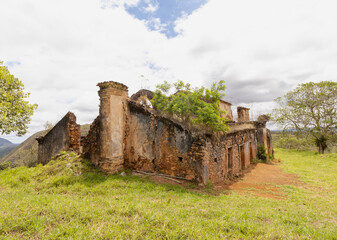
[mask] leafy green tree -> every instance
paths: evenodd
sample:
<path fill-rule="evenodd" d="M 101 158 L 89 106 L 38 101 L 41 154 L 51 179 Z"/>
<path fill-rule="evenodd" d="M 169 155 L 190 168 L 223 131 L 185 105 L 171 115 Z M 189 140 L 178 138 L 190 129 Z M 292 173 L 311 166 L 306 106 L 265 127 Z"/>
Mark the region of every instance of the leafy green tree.
<path fill-rule="evenodd" d="M 295 89 L 287 93 L 285 96 L 275 99 L 275 101 L 279 106 L 273 110 L 273 119 L 285 130 L 294 130 L 301 133 L 310 134 L 313 138 L 315 143 L 318 148 L 319 153 L 323 154 L 327 146 L 328 141 L 336 134 L 337 130 L 337 83 L 330 81 L 323 81 L 318 83 L 308 82 L 310 83 L 301 84 Z"/>
<path fill-rule="evenodd" d="M 228 126 L 226 124 L 226 119 L 220 116 L 225 113 L 226 112 L 219 109 L 219 105 L 221 98 L 225 96 L 224 91 L 226 88 L 223 80 L 217 83 L 213 83 L 210 89 L 204 87 L 198 88 L 193 88 L 190 84 L 179 81 L 173 84 L 169 84 L 166 80 L 163 84 L 157 86 L 153 99 L 151 100 L 153 107 L 161 111 L 162 113 L 167 115 L 180 121 L 187 126 L 190 127 L 197 125 L 207 127 L 217 132 L 224 132 L 228 130 Z M 170 91 L 174 86 L 175 90 L 175 93 L 170 95 Z"/>
<path fill-rule="evenodd" d="M 31 116 L 33 115 L 33 111 L 37 108 L 37 104 L 31 104 L 26 100 L 30 94 L 28 93 L 24 93 L 24 86 L 22 82 L 16 78 L 11 74 L 6 66 L 3 66 L 3 62 L 0 62 L 0 132 L 3 134 L 8 134 L 15 131 L 18 136 L 24 135 L 27 131 L 28 127 L 27 126 L 30 122 Z"/>

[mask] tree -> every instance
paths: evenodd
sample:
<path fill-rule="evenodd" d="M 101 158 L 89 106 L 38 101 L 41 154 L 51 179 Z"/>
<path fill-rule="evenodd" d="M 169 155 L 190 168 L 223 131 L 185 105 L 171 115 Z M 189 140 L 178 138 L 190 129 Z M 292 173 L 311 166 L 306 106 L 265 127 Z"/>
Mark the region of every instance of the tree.
<path fill-rule="evenodd" d="M 228 130 L 228 126 L 226 124 L 226 119 L 220 115 L 226 112 L 219 110 L 219 103 L 222 97 L 226 95 L 224 93 L 225 88 L 224 81 L 220 81 L 219 83 L 213 83 L 210 89 L 204 87 L 198 88 L 192 88 L 190 84 L 186 84 L 182 81 L 178 81 L 174 84 L 170 84 L 166 81 L 162 84 L 156 86 L 157 88 L 151 101 L 154 108 L 158 109 L 163 113 L 182 122 L 184 124 L 189 127 L 199 125 L 210 128 L 214 131 L 224 132 Z M 174 94 L 168 95 L 173 85 L 176 91 Z"/>
<path fill-rule="evenodd" d="M 24 86 L 22 82 L 16 78 L 11 74 L 6 66 L 3 66 L 3 62 L 0 62 L 0 132 L 3 134 L 8 134 L 15 131 L 18 136 L 24 135 L 27 131 L 28 127 L 27 126 L 30 122 L 31 116 L 33 115 L 33 111 L 37 108 L 37 104 L 31 104 L 26 100 L 30 94 L 28 93 L 24 93 Z"/>
<path fill-rule="evenodd" d="M 44 129 L 47 130 L 49 130 L 53 128 L 54 126 L 55 125 L 51 122 L 47 121 L 44 125 Z"/>
<path fill-rule="evenodd" d="M 296 132 L 310 134 L 314 139 L 315 143 L 318 148 L 319 153 L 323 154 L 328 142 L 337 133 L 337 83 L 330 81 L 321 81 L 323 82 L 315 83 L 311 82 L 299 85 L 299 86 L 282 97 L 275 99 L 275 101 L 279 106 L 273 110 L 273 119 L 285 130 L 293 130 Z"/>

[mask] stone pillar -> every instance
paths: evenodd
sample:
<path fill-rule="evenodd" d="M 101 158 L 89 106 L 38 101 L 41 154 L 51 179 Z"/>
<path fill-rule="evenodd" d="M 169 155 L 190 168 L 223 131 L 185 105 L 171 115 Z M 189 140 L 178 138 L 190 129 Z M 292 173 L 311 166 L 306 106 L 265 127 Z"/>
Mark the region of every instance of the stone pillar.
<path fill-rule="evenodd" d="M 100 99 L 100 107 L 99 111 L 100 117 L 100 137 L 99 141 L 100 147 L 100 157 L 99 164 L 102 170 L 109 173 L 115 173 L 123 169 L 124 159 L 123 148 L 124 150 L 124 142 L 126 122 L 126 101 L 128 97 L 128 87 L 123 84 L 111 81 L 99 83 L 96 85 L 100 87 L 99 93 Z"/>
<path fill-rule="evenodd" d="M 249 112 L 250 109 L 249 108 L 241 107 L 237 107 L 238 121 L 239 122 L 248 122 L 250 121 Z"/>

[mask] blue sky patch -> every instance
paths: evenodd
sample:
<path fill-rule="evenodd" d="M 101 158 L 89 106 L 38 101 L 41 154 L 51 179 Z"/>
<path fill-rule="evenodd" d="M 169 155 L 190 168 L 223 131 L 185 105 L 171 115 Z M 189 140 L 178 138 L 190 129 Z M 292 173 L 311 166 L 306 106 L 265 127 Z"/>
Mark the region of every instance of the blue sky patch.
<path fill-rule="evenodd" d="M 159 31 L 164 34 L 169 38 L 172 38 L 178 35 L 178 33 L 174 31 L 175 21 L 185 15 L 190 15 L 194 11 L 204 5 L 208 0 L 142 0 L 135 6 L 130 6 L 126 5 L 125 8 L 127 12 L 138 19 L 145 21 L 148 28 L 154 31 Z"/>
<path fill-rule="evenodd" d="M 13 67 L 19 65 L 21 65 L 21 62 L 17 61 L 8 61 L 4 64 L 7 65 L 9 67 Z"/>

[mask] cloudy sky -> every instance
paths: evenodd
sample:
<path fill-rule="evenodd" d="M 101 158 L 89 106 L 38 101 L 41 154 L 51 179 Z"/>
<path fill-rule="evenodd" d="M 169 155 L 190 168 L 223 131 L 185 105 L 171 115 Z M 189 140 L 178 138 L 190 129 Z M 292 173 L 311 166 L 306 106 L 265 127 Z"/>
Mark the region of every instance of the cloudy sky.
<path fill-rule="evenodd" d="M 167 80 L 171 82 L 182 80 L 195 86 L 208 85 L 213 81 L 226 80 L 226 100 L 236 105 L 251 107 L 254 118 L 261 113 L 269 113 L 272 107 L 272 100 L 303 82 L 327 80 L 336 81 L 337 71 L 337 0 L 284 0 L 280 1 L 264 0 L 88 0 L 0 0 L 0 61 L 4 61 L 10 71 L 24 83 L 26 91 L 31 93 L 30 102 L 39 104 L 30 126 L 30 133 L 23 138 L 18 138 L 13 135 L 3 137 L 15 142 L 20 142 L 33 133 L 44 128 L 43 126 L 47 121 L 55 123 L 68 111 L 73 111 L 77 116 L 79 123 L 91 123 L 98 114 L 97 82 L 112 80 L 121 82 L 129 86 L 129 96 L 141 88 L 155 89 L 155 85 Z"/>

